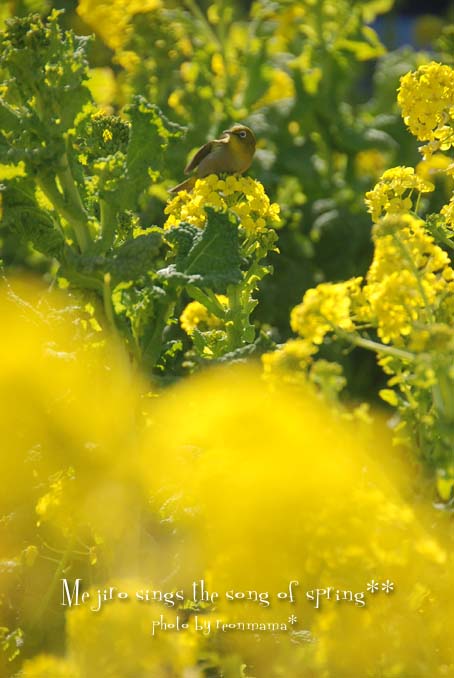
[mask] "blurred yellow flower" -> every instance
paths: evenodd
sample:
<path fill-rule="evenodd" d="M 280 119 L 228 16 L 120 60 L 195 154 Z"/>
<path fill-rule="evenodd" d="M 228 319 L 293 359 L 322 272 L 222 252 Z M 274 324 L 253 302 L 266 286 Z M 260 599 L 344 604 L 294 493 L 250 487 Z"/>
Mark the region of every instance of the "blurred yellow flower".
<path fill-rule="evenodd" d="M 292 77 L 286 72 L 282 70 L 274 69 L 271 72 L 270 85 L 267 91 L 259 100 L 255 102 L 253 108 L 257 109 L 272 105 L 286 99 L 293 99 L 295 95 L 295 87 Z"/>
<path fill-rule="evenodd" d="M 267 382 L 272 386 L 276 386 L 280 387 L 283 383 L 295 386 L 309 388 L 308 375 L 307 376 L 309 366 L 312 362 L 312 357 L 317 351 L 317 347 L 309 341 L 300 338 L 289 340 L 275 350 L 262 355 L 262 361 L 264 377 Z"/>
<path fill-rule="evenodd" d="M 373 149 L 368 149 L 358 152 L 355 158 L 355 166 L 358 177 L 367 177 L 377 179 L 381 176 L 386 166 L 386 156 L 380 150 L 371 148 Z"/>
<path fill-rule="evenodd" d="M 309 394 L 299 396 L 281 389 L 269 393 L 255 373 L 245 370 L 224 371 L 187 382 L 158 404 L 155 414 L 159 424 L 149 441 L 156 452 L 151 482 L 166 519 L 183 527 L 181 558 L 186 566 L 171 581 L 191 581 L 208 569 L 214 590 L 284 591 L 290 580 L 299 580 L 295 605 L 276 600 L 266 609 L 251 603 L 231 608 L 228 602 L 218 601 L 216 611 L 231 620 L 240 618 L 283 619 L 293 612 L 315 642 L 298 644 L 296 635 L 280 634 L 278 643 L 263 634 L 259 645 L 245 633 L 229 639 L 229 650 L 248 656 L 257 676 L 299 675 L 301 665 L 316 675 L 333 677 L 367 675 L 371 665 L 383 675 L 410 676 L 442 675 L 444 666 L 454 661 L 449 629 L 442 623 L 454 609 L 450 592 L 448 519 L 416 504 L 407 504 L 413 473 L 391 447 L 388 434 L 379 422 L 360 435 L 357 428 L 341 422 Z M 315 608 L 304 592 L 329 586 L 365 592 L 367 602 L 364 608 L 322 599 L 320 610 Z M 421 603 L 419 616 L 412 614 L 416 589 L 423 580 L 433 603 Z M 379 594 L 367 593 L 367 583 L 380 581 Z M 394 593 L 386 597 L 381 587 L 388 580 L 394 584 Z M 439 648 L 436 654 L 429 649 L 432 641 Z M 445 598 L 449 609 L 443 608 Z"/>
<path fill-rule="evenodd" d="M 107 67 L 100 67 L 96 68 L 91 68 L 89 72 L 89 78 L 87 82 L 87 85 L 100 111 L 107 114 L 112 113 L 112 104 L 115 98 L 117 90 L 117 86 L 115 76 L 113 70 Z"/>
<path fill-rule="evenodd" d="M 22 668 L 21 675 L 24 678 L 81 678 L 81 674 L 73 663 L 67 660 L 58 658 L 50 655 L 39 655 L 33 659 L 25 661 Z"/>
<path fill-rule="evenodd" d="M 104 41 L 114 51 L 121 50 L 125 45 L 131 30 L 131 20 L 137 14 L 151 12 L 158 9 L 162 6 L 161 0 L 79 0 L 77 11 L 80 16 Z"/>
<path fill-rule="evenodd" d="M 214 329 L 221 328 L 224 323 L 220 318 L 209 312 L 207 308 L 197 301 L 193 301 L 188 304 L 183 311 L 180 317 L 180 323 L 182 328 L 189 336 L 192 335 L 195 329 L 202 331 L 209 329 Z M 226 310 L 228 307 L 228 298 L 223 295 L 216 295 L 218 301 Z"/>
<path fill-rule="evenodd" d="M 13 600 L 25 632 L 39 624 L 46 639 L 65 633 L 65 654 L 61 657 L 39 654 L 23 663 L 23 678 L 91 678 L 201 676 L 204 667 L 252 666 L 256 676 L 298 676 L 302 666 L 316 676 L 367 675 L 372 665 L 376 674 L 421 678 L 445 675 L 444 668 L 454 662 L 449 622 L 454 613 L 452 534 L 447 514 L 437 514 L 413 492 L 422 482 L 413 466 L 390 446 L 389 433 L 380 421 L 362 427 L 342 421 L 313 397 L 313 392 L 265 388 L 262 376 L 251 368 L 230 367 L 191 379 L 146 404 L 141 396 L 142 385 L 132 377 L 125 356 L 114 347 L 93 346 L 78 322 L 80 311 L 63 312 L 57 296 L 18 284 L 1 291 L 2 335 L 0 394 L 2 433 L 8 444 L 0 454 L 2 527 L 1 562 L 26 566 L 26 587 L 16 586 L 22 570 L 2 579 L 1 600 Z M 98 590 L 113 586 L 128 593 L 129 599 L 108 601 L 99 617 L 87 604 L 63 610 L 56 587 L 64 570 L 72 580 L 80 573 L 94 600 Z M 216 630 L 218 623 L 275 621 L 287 628 L 277 636 Z M 156 587 L 171 592 L 182 590 L 186 599 L 179 608 L 141 602 L 134 597 L 137 590 Z M 221 595 L 215 606 L 195 610 L 190 604 L 192 583 L 202 580 Z M 152 638 L 152 621 L 162 614 L 171 622 L 179 615 L 190 623 L 188 632 L 164 632 Z M 299 340 L 286 350 L 298 362 L 310 360 L 311 347 Z M 205 636 L 194 629 L 194 614 L 213 624 L 212 636 Z M 257 592 L 250 600 L 228 601 L 227 592 Z M 341 298 L 340 320 L 348 323 L 348 310 Z M 293 580 L 294 602 L 277 594 L 289 592 Z M 290 614 L 297 615 L 298 626 L 289 625 Z M 36 526 L 36 506 L 43 522 Z"/>
<path fill-rule="evenodd" d="M 26 176 L 25 165 L 24 161 L 20 161 L 17 165 L 9 165 L 0 163 L 0 180 L 10 180 L 17 177 L 22 177 Z"/>

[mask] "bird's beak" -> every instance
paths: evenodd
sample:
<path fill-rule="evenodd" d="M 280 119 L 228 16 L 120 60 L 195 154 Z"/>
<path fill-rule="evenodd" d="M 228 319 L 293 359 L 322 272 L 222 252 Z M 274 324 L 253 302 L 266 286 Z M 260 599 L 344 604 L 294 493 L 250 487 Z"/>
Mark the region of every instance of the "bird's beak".
<path fill-rule="evenodd" d="M 232 132 L 232 130 L 228 129 L 229 130 L 225 130 L 221 133 L 224 134 L 231 134 Z"/>

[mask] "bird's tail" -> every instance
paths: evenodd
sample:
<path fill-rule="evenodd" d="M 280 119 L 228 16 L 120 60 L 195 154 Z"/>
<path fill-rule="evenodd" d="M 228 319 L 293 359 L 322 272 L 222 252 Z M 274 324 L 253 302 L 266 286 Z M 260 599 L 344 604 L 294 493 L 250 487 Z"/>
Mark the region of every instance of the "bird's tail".
<path fill-rule="evenodd" d="M 169 193 L 175 194 L 183 190 L 190 191 L 192 190 L 195 184 L 197 178 L 193 176 L 189 178 L 177 185 L 173 187 L 168 190 Z"/>

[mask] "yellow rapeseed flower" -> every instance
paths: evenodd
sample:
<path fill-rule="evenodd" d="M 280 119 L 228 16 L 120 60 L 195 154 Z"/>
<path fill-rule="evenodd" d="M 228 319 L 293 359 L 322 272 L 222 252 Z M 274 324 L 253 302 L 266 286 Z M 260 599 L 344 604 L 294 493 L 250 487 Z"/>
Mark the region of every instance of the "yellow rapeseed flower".
<path fill-rule="evenodd" d="M 412 133 L 418 139 L 429 143 L 421 149 L 426 157 L 439 150 L 447 150 L 454 145 L 453 129 L 454 125 L 454 69 L 449 66 L 434 62 L 420 66 L 416 71 L 405 74 L 401 79 L 398 94 L 398 102 L 401 108 L 404 121 Z"/>
<path fill-rule="evenodd" d="M 225 179 L 213 174 L 196 181 L 194 188 L 191 192 L 181 191 L 170 201 L 164 210 L 168 217 L 165 223 L 165 228 L 171 228 L 183 221 L 202 228 L 205 224 L 207 216 L 204 207 L 211 207 L 220 212 L 230 211 L 238 217 L 241 225 L 247 233 L 262 232 L 269 226 L 276 226 L 279 222 L 279 206 L 275 203 L 271 203 L 262 184 L 258 181 L 251 178 L 237 175 L 229 175 Z"/>
<path fill-rule="evenodd" d="M 209 312 L 207 308 L 204 305 L 197 301 L 192 301 L 184 309 L 180 317 L 180 323 L 182 328 L 189 336 L 192 335 L 195 329 L 202 331 L 209 329 L 218 329 L 223 326 L 223 322 L 220 318 Z M 228 298 L 224 295 L 216 295 L 218 301 L 226 310 L 228 307 Z"/>
<path fill-rule="evenodd" d="M 454 230 L 454 195 L 449 202 L 441 208 L 441 213 L 445 218 L 446 223 L 450 228 Z"/>
<path fill-rule="evenodd" d="M 293 330 L 305 339 L 317 345 L 322 343 L 326 334 L 333 331 L 337 328 L 344 331 L 351 331 L 355 329 L 354 318 L 355 309 L 353 300 L 360 294 L 362 278 L 357 277 L 345 282 L 337 283 L 322 283 L 315 288 L 307 290 L 301 303 L 294 308 L 291 313 L 291 326 Z"/>
<path fill-rule="evenodd" d="M 410 335 L 414 326 L 430 319 L 430 315 L 441 303 L 447 290 L 452 271 L 447 253 L 434 243 L 434 239 L 427 231 L 423 221 L 408 215 L 385 218 L 375 229 L 374 236 L 375 247 L 373 260 L 368 272 L 364 289 L 364 295 L 369 305 L 371 317 L 377 322 L 379 336 L 384 343 L 402 343 L 402 338 Z"/>
<path fill-rule="evenodd" d="M 430 192 L 435 188 L 432 182 L 423 179 L 419 176 L 415 174 L 414 168 L 408 167 L 398 166 L 385 171 L 378 182 L 372 190 L 367 192 L 365 198 L 365 202 L 368 209 L 372 216 L 372 220 L 376 222 L 385 214 L 403 214 L 413 209 L 415 199 L 412 194 Z"/>

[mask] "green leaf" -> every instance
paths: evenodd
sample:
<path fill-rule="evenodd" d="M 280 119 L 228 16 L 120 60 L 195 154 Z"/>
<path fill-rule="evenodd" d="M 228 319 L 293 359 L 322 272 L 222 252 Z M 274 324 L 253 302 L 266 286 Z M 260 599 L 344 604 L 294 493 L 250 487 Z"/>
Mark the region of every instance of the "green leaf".
<path fill-rule="evenodd" d="M 217 293 L 225 293 L 228 285 L 240 283 L 242 279 L 240 249 L 238 235 L 238 224 L 233 222 L 227 214 L 219 213 L 212 209 L 206 207 L 207 221 L 205 228 L 201 229 L 192 225 L 184 223 L 168 232 L 167 238 L 176 248 L 176 256 L 175 263 L 157 272 L 160 276 L 175 284 L 192 285 L 211 288 Z"/>
<path fill-rule="evenodd" d="M 101 253 L 92 252 L 85 254 L 77 254 L 70 250 L 65 251 L 61 272 L 67 279 L 76 284 L 92 289 L 101 290 L 105 273 L 110 273 L 112 277 L 112 284 L 116 286 L 122 283 L 128 284 L 139 280 L 155 269 L 155 260 L 163 238 L 159 232 L 152 232 L 127 241 L 119 247 L 105 255 Z"/>
<path fill-rule="evenodd" d="M 2 193 L 3 213 L 1 225 L 18 235 L 23 241 L 31 243 L 36 250 L 47 256 L 59 258 L 62 254 L 65 244 L 64 237 L 57 227 L 50 213 L 41 209 L 36 202 L 34 184 L 30 179 L 21 178 L 10 181 L 7 186 L 1 186 Z"/>
<path fill-rule="evenodd" d="M 6 30 L 0 36 L 0 57 L 3 66 L 11 78 L 6 84 L 11 98 L 37 113 L 40 120 L 46 125 L 50 133 L 54 127 L 54 134 L 59 135 L 73 127 L 75 116 L 92 97 L 84 82 L 87 78 L 88 63 L 86 57 L 86 43 L 91 38 L 75 36 L 72 31 L 63 31 L 57 23 L 61 12 L 54 10 L 44 22 L 38 15 L 31 15 L 23 18 L 15 17 L 6 21 Z"/>
<path fill-rule="evenodd" d="M 87 38 L 75 36 L 72 31 L 63 31 L 57 22 L 61 12 L 53 11 L 46 21 L 35 15 L 24 17 L 15 17 L 6 21 L 6 29 L 0 36 L 0 60 L 5 79 L 1 84 L 2 94 L 0 101 L 0 162 L 12 163 L 25 162 L 29 174 L 53 175 L 61 170 L 62 158 L 67 150 L 67 134 L 73 129 L 77 115 L 92 98 L 84 82 L 87 78 L 88 64 L 85 53 Z"/>
<path fill-rule="evenodd" d="M 131 122 L 130 135 L 126 159 L 126 176 L 122 187 L 123 193 L 123 207 L 135 208 L 141 194 L 150 184 L 152 180 L 158 177 L 164 166 L 165 153 L 171 140 L 179 138 L 183 133 L 183 128 L 167 119 L 156 105 L 150 104 L 143 96 L 135 96 L 131 105 L 125 109 Z"/>
<path fill-rule="evenodd" d="M 107 270 L 111 273 L 114 285 L 122 281 L 134 281 L 156 268 L 156 258 L 162 243 L 162 235 L 158 232 L 151 232 L 129 240 L 115 250 L 114 255 L 111 260 L 107 262 Z"/>

